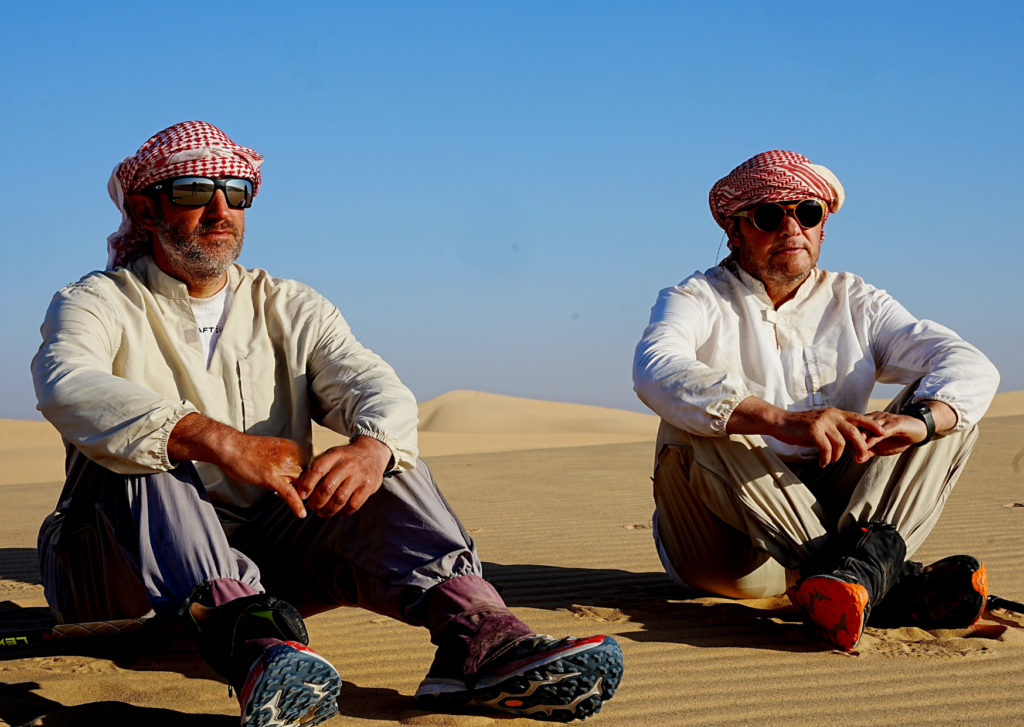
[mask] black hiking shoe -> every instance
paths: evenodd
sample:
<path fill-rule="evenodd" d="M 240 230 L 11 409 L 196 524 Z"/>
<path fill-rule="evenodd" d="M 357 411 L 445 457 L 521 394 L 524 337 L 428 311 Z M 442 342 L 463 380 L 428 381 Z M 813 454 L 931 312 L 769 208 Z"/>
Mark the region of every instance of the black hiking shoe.
<path fill-rule="evenodd" d="M 955 555 L 940 560 L 928 566 L 912 561 L 904 563 L 900 579 L 871 616 L 872 626 L 891 627 L 916 626 L 925 629 L 959 629 L 968 627 L 979 621 L 985 610 L 988 594 L 987 576 L 983 562 L 969 555 Z"/>
<path fill-rule="evenodd" d="M 802 611 L 806 621 L 821 639 L 845 651 L 851 651 L 857 646 L 874 607 L 880 603 L 896 582 L 906 554 L 906 544 L 893 525 L 871 521 L 854 524 L 833 538 L 820 554 L 801 569 L 802 579 L 787 591 L 787 597 Z"/>

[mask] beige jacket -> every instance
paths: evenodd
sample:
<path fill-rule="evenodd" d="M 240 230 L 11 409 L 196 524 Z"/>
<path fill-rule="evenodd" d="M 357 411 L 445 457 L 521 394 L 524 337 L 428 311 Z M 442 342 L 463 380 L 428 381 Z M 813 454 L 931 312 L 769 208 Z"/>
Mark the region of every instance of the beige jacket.
<path fill-rule="evenodd" d="M 124 475 L 170 470 L 177 464 L 167 457 L 167 439 L 178 420 L 195 411 L 249 434 L 289 438 L 311 448 L 311 419 L 345 436 L 372 436 L 392 449 L 396 469 L 412 469 L 417 456 L 417 406 L 414 397 L 385 362 L 357 341 L 338 310 L 314 290 L 294 281 L 271 278 L 265 271 L 234 266 L 228 272 L 234 297 L 208 370 L 185 285 L 162 271 L 148 255 L 126 268 L 91 273 L 54 296 L 41 329 L 43 342 L 31 365 L 39 409 L 69 443 L 100 465 Z M 229 480 L 215 465 L 195 463 L 203 481 L 226 526 L 247 519 L 245 511 L 273 492 Z"/>

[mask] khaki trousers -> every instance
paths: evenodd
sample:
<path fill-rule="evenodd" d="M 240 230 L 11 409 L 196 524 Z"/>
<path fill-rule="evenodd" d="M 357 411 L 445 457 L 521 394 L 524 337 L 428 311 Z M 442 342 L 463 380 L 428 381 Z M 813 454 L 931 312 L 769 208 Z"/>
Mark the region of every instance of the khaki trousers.
<path fill-rule="evenodd" d="M 895 456 L 875 457 L 863 464 L 854 464 L 850 447 L 839 461 L 828 466 L 784 464 L 759 435 L 744 435 L 709 438 L 688 434 L 662 421 L 659 433 L 654 481 L 654 536 L 662 562 L 671 578 L 687 588 L 735 598 L 756 598 L 782 595 L 797 579 L 799 566 L 820 548 L 827 537 L 858 521 L 875 520 L 894 524 L 906 542 L 908 557 L 918 549 L 937 522 L 947 498 L 958 479 L 978 438 L 977 427 L 935 438 L 930 443 Z M 914 388 L 911 384 L 886 409 L 895 412 L 911 398 Z"/>

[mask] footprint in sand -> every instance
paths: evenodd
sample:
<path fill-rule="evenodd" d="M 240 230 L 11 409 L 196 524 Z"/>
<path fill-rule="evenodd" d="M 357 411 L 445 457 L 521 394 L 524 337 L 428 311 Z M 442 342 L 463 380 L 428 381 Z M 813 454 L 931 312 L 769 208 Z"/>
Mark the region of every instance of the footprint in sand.
<path fill-rule="evenodd" d="M 630 617 L 618 609 L 579 605 L 573 605 L 566 609 L 557 609 L 560 611 L 566 611 L 578 618 L 609 623 L 616 623 L 629 621 Z"/>
<path fill-rule="evenodd" d="M 975 658 L 996 656 L 999 651 L 1006 648 L 1019 648 L 1024 646 L 1024 624 L 987 613 L 987 618 L 975 625 L 965 629 L 927 631 L 916 627 L 907 627 L 896 629 L 868 629 L 857 650 L 861 656 L 948 658 Z"/>

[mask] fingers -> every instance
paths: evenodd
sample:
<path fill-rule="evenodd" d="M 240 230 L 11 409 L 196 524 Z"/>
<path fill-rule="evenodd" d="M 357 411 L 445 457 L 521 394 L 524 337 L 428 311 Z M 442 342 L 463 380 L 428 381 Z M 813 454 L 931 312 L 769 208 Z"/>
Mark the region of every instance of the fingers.
<path fill-rule="evenodd" d="M 348 505 L 349 501 L 352 496 L 353 492 L 356 488 L 356 484 L 350 479 L 345 482 L 336 491 L 331 499 L 323 506 L 316 511 L 319 517 L 330 517 L 336 514 Z"/>
<path fill-rule="evenodd" d="M 282 498 L 293 512 L 300 518 L 306 518 L 306 510 L 298 493 L 294 487 L 288 482 L 280 481 L 273 486 L 274 491 Z"/>
<path fill-rule="evenodd" d="M 360 480 L 356 478 L 350 478 L 339 487 L 329 502 L 316 513 L 322 517 L 329 517 L 339 513 L 344 514 L 351 514 L 357 511 L 380 486 L 380 482 L 375 482 L 367 478 Z"/>
<path fill-rule="evenodd" d="M 829 440 L 831 445 L 830 452 L 830 457 L 827 463 L 835 463 L 841 458 L 845 449 L 846 441 L 842 433 L 837 429 L 833 430 L 829 430 L 826 435 Z"/>
<path fill-rule="evenodd" d="M 844 422 L 839 428 L 841 433 L 845 439 L 854 448 L 854 458 L 857 463 L 861 463 L 865 461 L 869 458 L 865 437 L 861 430 L 849 422 Z"/>
<path fill-rule="evenodd" d="M 832 454 L 832 441 L 823 433 L 819 433 L 814 436 L 813 443 L 815 447 L 819 450 L 819 466 L 824 467 L 831 462 Z"/>
<path fill-rule="evenodd" d="M 347 472 L 343 462 L 334 467 L 321 478 L 308 498 L 307 503 L 311 510 L 318 512 L 330 502 L 347 478 Z"/>
<path fill-rule="evenodd" d="M 850 413 L 846 420 L 856 426 L 880 436 L 885 434 L 885 429 L 883 423 L 879 419 L 854 413 Z M 884 417 L 885 413 L 881 413 Z"/>
<path fill-rule="evenodd" d="M 340 456 L 331 449 L 314 458 L 310 464 L 302 473 L 296 482 L 296 488 L 301 498 L 305 499 L 309 498 L 325 475 L 329 473 L 337 462 Z"/>

